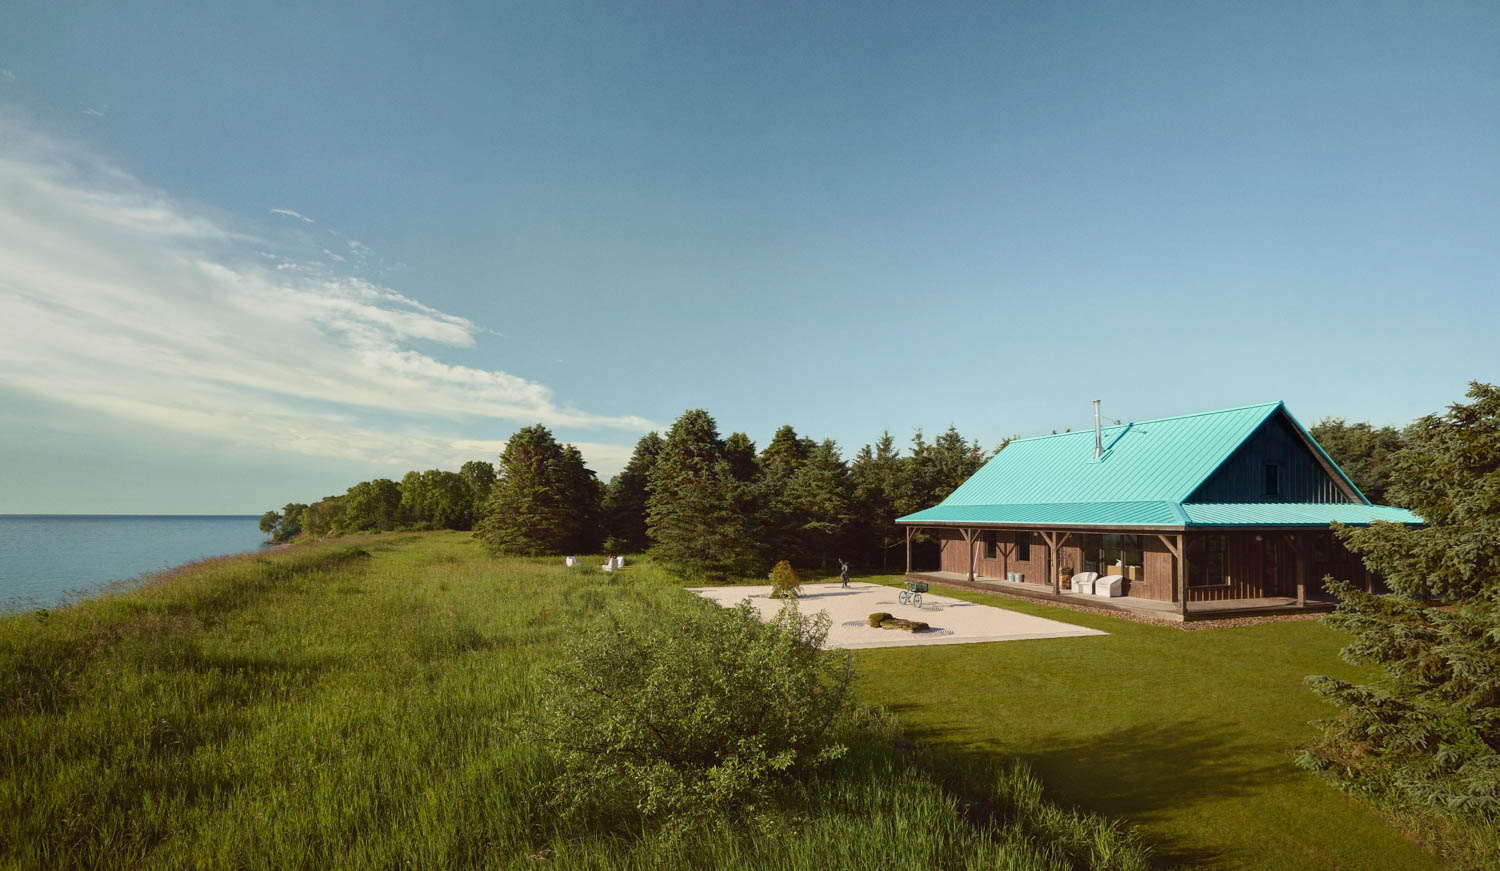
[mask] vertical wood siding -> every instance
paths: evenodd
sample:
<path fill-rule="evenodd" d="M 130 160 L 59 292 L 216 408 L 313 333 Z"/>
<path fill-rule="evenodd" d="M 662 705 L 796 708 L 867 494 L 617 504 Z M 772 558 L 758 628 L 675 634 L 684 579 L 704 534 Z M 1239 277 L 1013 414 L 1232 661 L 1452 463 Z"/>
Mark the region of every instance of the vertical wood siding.
<path fill-rule="evenodd" d="M 1201 485 L 1187 501 L 1192 502 L 1285 502 L 1346 503 L 1352 501 L 1314 455 L 1282 414 L 1276 414 L 1270 418 L 1227 459 L 1222 466 Z M 1265 494 L 1265 467 L 1274 463 L 1279 469 L 1279 492 L 1275 495 Z"/>

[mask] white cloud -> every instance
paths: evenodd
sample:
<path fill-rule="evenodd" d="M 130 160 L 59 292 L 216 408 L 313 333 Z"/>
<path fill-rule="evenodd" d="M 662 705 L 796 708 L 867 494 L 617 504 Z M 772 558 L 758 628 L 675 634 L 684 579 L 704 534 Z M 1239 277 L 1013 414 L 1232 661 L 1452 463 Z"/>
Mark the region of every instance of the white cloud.
<path fill-rule="evenodd" d="M 7 69 L 0 68 L 0 83 L 10 83 L 14 82 L 16 78 L 13 72 Z"/>
<path fill-rule="evenodd" d="M 82 114 L 94 117 L 105 117 L 105 113 L 92 107 L 86 107 L 82 110 Z"/>
<path fill-rule="evenodd" d="M 306 223 L 316 223 L 311 219 L 294 210 L 278 208 L 273 208 L 269 210 L 272 214 L 277 214 L 294 218 Z"/>
<path fill-rule="evenodd" d="M 444 313 L 387 287 L 266 250 L 269 245 L 190 210 L 81 149 L 11 124 L 15 133 L 0 144 L 0 385 L 98 412 L 101 422 L 128 420 L 250 448 L 287 450 L 401 468 L 447 465 L 497 453 L 496 444 L 463 437 L 462 432 L 486 421 L 505 421 L 503 429 L 538 421 L 552 427 L 640 432 L 655 426 L 641 417 L 596 415 L 558 402 L 548 387 L 514 374 L 446 362 L 440 349 L 473 347 L 488 331 L 464 317 Z M 601 473 L 610 474 L 627 460 L 631 448 L 602 441 L 579 444 Z M 294 211 L 276 209 L 275 213 L 308 220 Z"/>

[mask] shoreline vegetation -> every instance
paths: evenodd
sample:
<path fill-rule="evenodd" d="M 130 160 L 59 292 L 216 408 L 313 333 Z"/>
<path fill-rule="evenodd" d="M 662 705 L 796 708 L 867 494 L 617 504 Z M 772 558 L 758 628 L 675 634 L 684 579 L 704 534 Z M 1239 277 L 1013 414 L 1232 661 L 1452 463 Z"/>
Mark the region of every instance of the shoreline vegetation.
<path fill-rule="evenodd" d="M 730 613 L 690 596 L 647 560 L 613 576 L 585 566 L 568 572 L 559 560 L 491 559 L 466 535 L 438 532 L 368 537 L 202 561 L 159 574 L 128 593 L 83 601 L 62 610 L 0 617 L 0 864 L 21 867 L 511 867 L 543 862 L 559 867 L 1014 868 L 1147 868 L 1149 852 L 1130 829 L 1088 813 L 1066 810 L 1044 799 L 1040 784 L 1023 765 L 958 761 L 910 743 L 890 716 L 871 708 L 859 741 L 795 784 L 773 780 L 753 804 L 731 803 L 678 828 L 622 809 L 581 817 L 561 812 L 552 786 L 567 776 L 566 756 L 537 733 L 547 675 L 566 667 L 570 638 L 612 615 L 650 613 L 657 621 L 718 621 Z"/>

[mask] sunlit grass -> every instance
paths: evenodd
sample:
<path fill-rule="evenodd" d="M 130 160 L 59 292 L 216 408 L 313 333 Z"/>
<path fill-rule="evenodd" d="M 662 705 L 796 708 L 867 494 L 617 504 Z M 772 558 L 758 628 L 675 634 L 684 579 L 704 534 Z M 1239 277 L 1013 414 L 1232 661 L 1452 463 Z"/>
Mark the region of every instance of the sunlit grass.
<path fill-rule="evenodd" d="M 137 590 L 59 610 L 0 618 L 0 863 L 16 868 L 355 867 L 487 868 L 545 863 L 577 868 L 1140 868 L 1146 854 L 1129 833 L 1099 817 L 1067 811 L 1047 802 L 1036 779 L 1002 760 L 959 762 L 891 745 L 859 747 L 833 775 L 811 786 L 809 802 L 750 820 L 720 819 L 672 839 L 617 819 L 564 825 L 548 800 L 557 762 L 532 727 L 539 678 L 568 634 L 616 604 L 651 610 L 706 606 L 645 561 L 610 575 L 588 566 L 566 570 L 560 560 L 488 559 L 465 534 L 429 533 L 377 536 L 210 562 L 166 576 Z"/>

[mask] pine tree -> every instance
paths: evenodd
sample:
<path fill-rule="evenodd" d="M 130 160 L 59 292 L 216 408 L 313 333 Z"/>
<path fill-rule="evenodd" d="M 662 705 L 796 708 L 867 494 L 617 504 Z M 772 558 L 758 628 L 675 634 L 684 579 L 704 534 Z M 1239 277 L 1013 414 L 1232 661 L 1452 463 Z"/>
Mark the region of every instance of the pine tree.
<path fill-rule="evenodd" d="M 509 439 L 499 461 L 497 473 L 483 517 L 476 523 L 475 534 L 492 552 L 525 555 L 556 554 L 582 547 L 597 536 L 597 482 L 574 447 L 560 445 L 547 428 L 539 424 L 520 430 Z"/>
<path fill-rule="evenodd" d="M 1403 438 L 1400 432 L 1391 426 L 1376 428 L 1367 422 L 1350 424 L 1341 418 L 1325 418 L 1309 431 L 1329 455 L 1371 501 L 1377 504 L 1388 504 L 1392 458 L 1403 446 Z"/>
<path fill-rule="evenodd" d="M 882 568 L 888 568 L 891 550 L 904 544 L 904 533 L 895 525 L 895 519 L 902 515 L 898 503 L 904 490 L 907 465 L 894 447 L 894 440 L 887 429 L 874 446 L 866 445 L 858 453 L 850 469 L 856 527 L 860 540 L 875 551 L 872 562 L 878 562 Z"/>
<path fill-rule="evenodd" d="M 639 440 L 630 459 L 620 473 L 611 480 L 605 491 L 603 507 L 606 531 L 609 537 L 605 548 L 611 551 L 634 553 L 644 552 L 652 544 L 647 532 L 647 509 L 649 476 L 665 444 L 659 433 L 651 432 Z"/>
<path fill-rule="evenodd" d="M 686 411 L 669 430 L 660 455 L 649 476 L 648 505 L 648 533 L 656 543 L 651 552 L 678 573 L 692 577 L 721 578 L 753 571 L 758 564 L 756 542 L 746 523 L 747 488 L 734 478 L 713 418 L 701 408 Z"/>
<path fill-rule="evenodd" d="M 814 447 L 803 463 L 790 475 L 783 497 L 793 526 L 791 533 L 795 555 L 808 563 L 815 562 L 821 568 L 826 568 L 837 550 L 847 543 L 853 518 L 852 491 L 848 468 L 841 457 L 836 444 L 830 439 Z"/>
<path fill-rule="evenodd" d="M 1453 404 L 1446 414 L 1425 416 L 1406 431 L 1406 447 L 1391 457 L 1392 494 L 1426 521 L 1424 528 L 1378 522 L 1367 528 L 1337 527 L 1337 534 L 1394 592 L 1389 595 L 1369 594 L 1345 580 L 1330 585 L 1342 601 L 1326 622 L 1355 636 L 1341 654 L 1350 663 L 1379 667 L 1378 677 L 1364 685 L 1324 676 L 1309 679 L 1313 689 L 1343 710 L 1340 716 L 1323 724 L 1322 740 L 1302 754 L 1300 761 L 1343 785 L 1405 805 L 1433 809 L 1470 825 L 1490 826 L 1490 842 L 1500 824 L 1500 389 L 1475 382 L 1468 392 L 1469 404 Z"/>
<path fill-rule="evenodd" d="M 753 483 L 760 475 L 760 465 L 756 455 L 755 443 L 745 433 L 737 432 L 731 434 L 725 441 L 725 455 L 735 479 L 744 483 Z"/>

